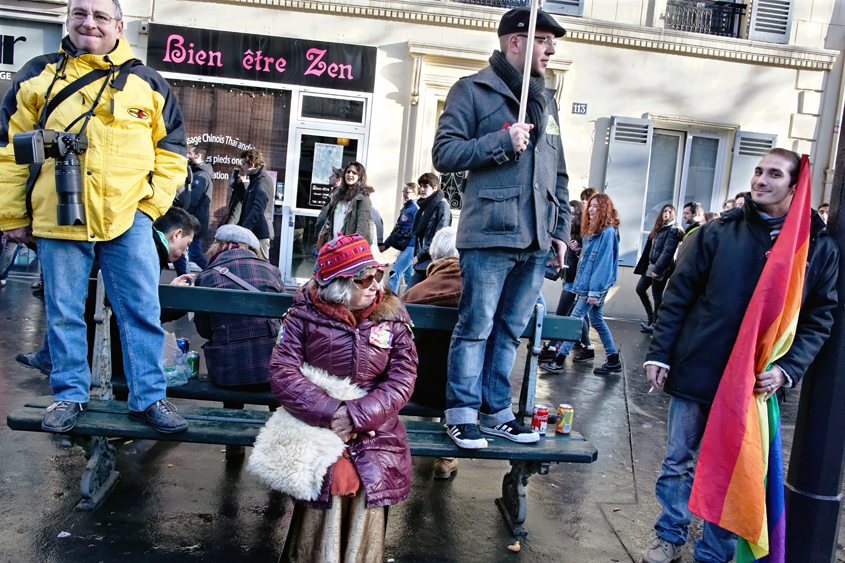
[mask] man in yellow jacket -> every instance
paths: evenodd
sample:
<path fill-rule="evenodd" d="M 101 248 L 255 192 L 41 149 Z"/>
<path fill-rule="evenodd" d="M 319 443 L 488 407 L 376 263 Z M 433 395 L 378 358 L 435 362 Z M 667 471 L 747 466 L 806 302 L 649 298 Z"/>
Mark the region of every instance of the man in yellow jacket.
<path fill-rule="evenodd" d="M 118 0 L 72 0 L 68 3 L 67 32 L 59 52 L 31 59 L 19 72 L 0 109 L 0 228 L 11 242 L 36 243 L 44 275 L 48 333 L 53 367 L 51 379 L 55 402 L 47 411 L 42 426 L 47 431 L 66 432 L 73 428 L 79 414 L 87 409 L 91 375 L 86 359 L 86 329 L 83 317 L 88 278 L 96 252 L 99 258 L 108 296 L 118 320 L 125 370 L 130 387 L 129 418 L 152 425 L 158 432 L 178 432 L 187 428 L 187 423 L 165 399 L 166 384 L 161 357 L 164 339 L 158 298 L 159 262 L 152 236 L 152 221 L 166 212 L 186 174 L 186 139 L 182 114 L 170 88 L 159 74 L 136 61 L 123 32 L 122 12 Z M 26 130 L 40 129 L 80 133 L 83 127 L 88 140 L 87 150 L 80 151 L 81 191 L 78 201 L 81 220 L 72 221 L 57 211 L 57 204 L 74 200 L 70 196 L 57 196 L 56 158 L 47 157 L 33 183 L 29 166 L 16 164 L 12 140 Z M 94 71 L 103 75 L 85 85 L 85 76 Z M 61 99 L 65 87 L 70 95 Z"/>

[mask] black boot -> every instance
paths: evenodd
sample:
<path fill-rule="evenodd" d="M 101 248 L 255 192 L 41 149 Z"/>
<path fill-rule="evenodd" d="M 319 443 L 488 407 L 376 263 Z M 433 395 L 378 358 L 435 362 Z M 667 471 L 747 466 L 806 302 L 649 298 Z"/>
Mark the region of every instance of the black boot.
<path fill-rule="evenodd" d="M 641 332 L 651 333 L 653 332 L 654 316 L 651 311 L 647 311 L 648 320 L 647 323 L 641 323 Z"/>
<path fill-rule="evenodd" d="M 618 353 L 607 356 L 607 362 L 603 365 L 594 369 L 594 373 L 598 374 L 602 374 L 615 373 L 621 372 L 622 368 L 622 364 Z"/>

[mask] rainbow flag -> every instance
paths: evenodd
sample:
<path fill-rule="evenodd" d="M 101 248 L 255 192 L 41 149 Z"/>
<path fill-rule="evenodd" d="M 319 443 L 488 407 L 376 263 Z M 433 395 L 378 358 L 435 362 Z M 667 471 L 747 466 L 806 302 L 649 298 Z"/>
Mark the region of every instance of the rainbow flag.
<path fill-rule="evenodd" d="M 746 312 L 712 406 L 703 438 L 689 505 L 690 510 L 704 519 L 739 535 L 737 563 L 760 561 L 771 563 L 784 562 L 785 515 L 780 417 L 776 397 L 764 402 L 765 395 L 754 395 L 756 374 L 765 371 L 789 350 L 795 334 L 801 301 L 810 237 L 810 166 L 806 154 L 802 159 L 796 193 L 782 229 L 771 251 Z"/>

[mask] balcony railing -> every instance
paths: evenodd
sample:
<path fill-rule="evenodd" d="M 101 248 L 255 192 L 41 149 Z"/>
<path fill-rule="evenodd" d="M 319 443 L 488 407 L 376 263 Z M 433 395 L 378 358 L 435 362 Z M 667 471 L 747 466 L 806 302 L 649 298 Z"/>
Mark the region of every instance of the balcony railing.
<path fill-rule="evenodd" d="M 679 0 L 668 0 L 664 28 L 669 29 L 721 36 L 740 37 L 740 25 L 746 6 L 741 4 L 711 0 L 705 1 Z"/>
<path fill-rule="evenodd" d="M 452 0 L 461 3 L 497 7 L 511 9 L 509 8 L 531 6 L 531 0 Z"/>

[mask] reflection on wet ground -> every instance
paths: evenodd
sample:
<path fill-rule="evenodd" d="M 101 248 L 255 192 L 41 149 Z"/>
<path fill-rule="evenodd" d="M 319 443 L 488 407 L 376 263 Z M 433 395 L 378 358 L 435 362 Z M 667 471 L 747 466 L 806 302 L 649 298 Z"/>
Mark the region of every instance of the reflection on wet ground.
<path fill-rule="evenodd" d="M 415 458 L 412 491 L 408 499 L 390 510 L 387 540 L 387 557 L 398 562 L 556 561 L 621 562 L 638 561 L 660 509 L 652 493 L 666 438 L 665 418 L 669 397 L 658 391 L 649 394 L 641 367 L 649 336 L 640 332 L 638 322 L 609 321 L 626 366 L 622 374 L 594 375 L 591 369 L 605 360 L 603 350 L 597 349 L 595 362 L 568 365 L 562 375 L 540 374 L 536 400 L 552 406 L 566 402 L 575 407 L 574 427 L 598 447 L 599 459 L 593 464 L 553 465 L 548 476 L 533 476 L 529 483 L 528 536 L 518 556 L 506 549 L 512 543 L 493 500 L 501 494 L 501 479 L 510 467 L 504 461 L 461 460 L 457 476 L 447 481 L 432 480 L 432 459 Z M 173 562 L 206 561 L 266 562 L 279 560 L 293 506 L 286 496 L 269 491 L 246 471 L 244 460 L 226 461 L 222 446 L 116 440 L 120 482 L 101 508 L 89 513 L 74 511 L 85 460 L 79 448 L 63 448 L 58 437 L 10 431 L 4 424 L 0 429 L 0 560 L 19 562 L 118 561 L 128 556 L 139 561 Z M 0 417 L 38 396 L 50 394 L 48 379 L 15 363 L 14 355 L 37 350 L 44 336 L 43 302 L 31 296 L 28 278 L 12 278 L 0 294 Z M 202 341 L 186 318 L 166 327 L 199 349 Z M 798 394 L 793 394 L 784 409 L 786 451 L 791 443 Z M 521 345 L 513 380 L 514 395 L 518 393 L 525 347 Z M 692 562 L 690 548 L 680 561 Z"/>

